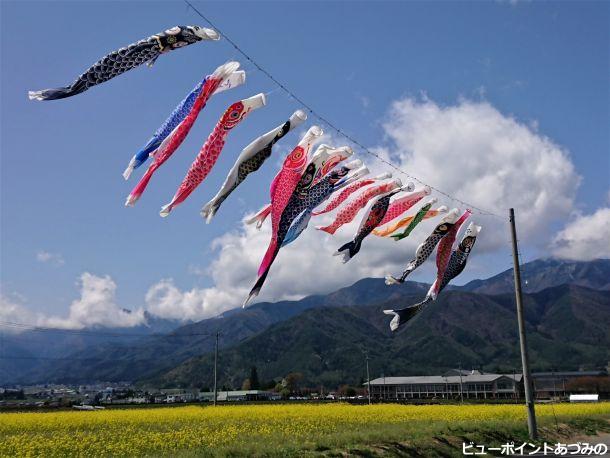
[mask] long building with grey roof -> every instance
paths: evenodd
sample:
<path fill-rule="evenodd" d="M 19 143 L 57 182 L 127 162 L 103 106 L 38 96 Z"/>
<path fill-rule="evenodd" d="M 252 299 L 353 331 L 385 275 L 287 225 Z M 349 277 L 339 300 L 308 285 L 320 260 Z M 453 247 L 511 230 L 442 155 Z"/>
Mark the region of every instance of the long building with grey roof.
<path fill-rule="evenodd" d="M 523 388 L 521 374 L 484 374 L 477 371 L 459 371 L 455 370 L 442 375 L 433 376 L 381 377 L 370 381 L 371 398 L 378 400 L 397 400 L 420 399 L 461 399 L 495 399 L 518 398 Z"/>

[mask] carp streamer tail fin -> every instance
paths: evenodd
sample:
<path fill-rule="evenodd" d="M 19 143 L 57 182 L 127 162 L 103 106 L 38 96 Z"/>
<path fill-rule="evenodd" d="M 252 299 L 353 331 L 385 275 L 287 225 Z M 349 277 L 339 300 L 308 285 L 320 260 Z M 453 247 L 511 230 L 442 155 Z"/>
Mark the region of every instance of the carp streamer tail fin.
<path fill-rule="evenodd" d="M 362 240 L 358 239 L 359 240 L 349 242 L 340 247 L 334 255 L 339 256 L 337 255 L 342 255 L 343 257 L 342 259 L 343 263 L 346 263 L 359 252 L 360 248 L 361 248 Z"/>
<path fill-rule="evenodd" d="M 28 96 L 30 100 L 44 101 L 45 100 L 54 100 L 61 99 L 73 96 L 75 94 L 71 86 L 67 86 L 59 88 L 52 89 L 48 89 L 36 91 L 29 91 Z"/>
<path fill-rule="evenodd" d="M 401 309 L 393 310 L 383 310 L 383 313 L 387 315 L 394 315 L 390 323 L 390 327 L 391 331 L 395 331 L 401 326 L 405 324 L 416 315 L 421 309 L 422 304 L 418 304 Z"/>
<path fill-rule="evenodd" d="M 399 284 L 404 283 L 404 280 L 401 278 L 397 278 L 391 275 L 386 275 L 385 278 L 385 284 L 388 285 Z"/>
<path fill-rule="evenodd" d="M 133 189 L 127 198 L 124 206 L 134 206 L 139 199 L 146 188 L 156 168 L 153 163 L 147 170 L 138 183 Z"/>

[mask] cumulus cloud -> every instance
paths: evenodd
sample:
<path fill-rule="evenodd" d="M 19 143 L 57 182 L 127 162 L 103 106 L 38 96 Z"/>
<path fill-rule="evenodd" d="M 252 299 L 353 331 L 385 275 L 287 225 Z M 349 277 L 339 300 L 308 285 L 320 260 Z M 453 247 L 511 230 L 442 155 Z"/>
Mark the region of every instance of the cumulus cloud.
<path fill-rule="evenodd" d="M 108 276 L 99 277 L 85 271 L 79 278 L 80 292 L 80 297 L 71 303 L 67 317 L 50 316 L 40 313 L 34 313 L 24 305 L 3 296 L 0 302 L 0 320 L 41 326 L 70 329 L 79 329 L 98 326 L 107 327 L 130 327 L 146 323 L 143 308 L 132 311 L 119 307 L 116 301 L 116 283 Z"/>
<path fill-rule="evenodd" d="M 579 215 L 565 226 L 566 227 L 556 235 L 552 242 L 552 252 L 557 257 L 573 260 L 578 260 L 585 261 L 600 258 L 610 258 L 610 208 L 607 207 L 599 209 L 591 215 Z"/>
<path fill-rule="evenodd" d="M 536 130 L 535 126 L 502 113 L 486 101 L 461 100 L 455 105 L 443 106 L 425 97 L 421 99 L 407 98 L 394 102 L 383 126 L 389 143 L 380 150 L 404 169 L 428 183 L 477 206 L 504 216 L 508 208 L 514 207 L 517 213 L 521 240 L 531 245 L 546 246 L 551 223 L 555 220 L 567 217 L 573 209 L 575 192 L 580 180 L 566 150 Z M 506 226 L 496 219 L 484 218 L 485 234 L 477 243 L 479 251 L 499 248 L 507 239 Z"/>
<path fill-rule="evenodd" d="M 44 263 L 48 263 L 53 264 L 57 266 L 63 266 L 65 263 L 65 261 L 60 253 L 52 253 L 42 250 L 36 253 L 36 258 L 38 262 Z"/>
<path fill-rule="evenodd" d="M 42 317 L 39 315 L 32 312 L 25 306 L 24 306 L 19 298 L 10 297 L 2 293 L 0 296 L 0 322 L 34 324 L 38 324 Z"/>

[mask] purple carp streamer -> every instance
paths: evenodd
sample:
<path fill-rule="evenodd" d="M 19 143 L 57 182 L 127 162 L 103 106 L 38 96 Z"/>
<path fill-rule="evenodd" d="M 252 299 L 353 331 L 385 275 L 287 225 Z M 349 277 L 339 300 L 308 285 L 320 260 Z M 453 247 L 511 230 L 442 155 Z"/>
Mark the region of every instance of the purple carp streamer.
<path fill-rule="evenodd" d="M 231 169 L 221 188 L 213 199 L 212 199 L 201 209 L 201 216 L 205 218 L 207 223 L 209 223 L 227 197 L 246 179 L 249 174 L 258 170 L 267 159 L 271 156 L 273 146 L 289 132 L 303 123 L 308 118 L 303 110 L 296 110 L 286 122 L 263 135 L 257 138 L 244 148 Z"/>
<path fill-rule="evenodd" d="M 452 252 L 446 269 L 440 282 L 437 278 L 431 287 L 423 301 L 414 305 L 400 309 L 390 310 L 383 310 L 385 314 L 394 316 L 390 323 L 390 331 L 395 331 L 415 316 L 430 302 L 436 299 L 437 295 L 448 285 L 450 281 L 459 275 L 465 268 L 469 254 L 474 246 L 477 237 L 482 227 L 478 226 L 471 222 L 457 248 Z"/>
<path fill-rule="evenodd" d="M 177 26 L 119 49 L 105 56 L 93 65 L 76 79 L 70 86 L 29 92 L 29 99 L 34 100 L 52 100 L 70 97 L 83 92 L 94 86 L 107 81 L 125 72 L 143 64 L 152 65 L 160 55 L 185 46 L 204 40 L 220 40 L 220 35 L 215 30 L 196 26 Z"/>
<path fill-rule="evenodd" d="M 340 247 L 334 255 L 343 255 L 342 262 L 346 263 L 357 254 L 360 250 L 362 242 L 381 222 L 384 218 L 390 205 L 390 198 L 404 189 L 400 188 L 383 194 L 369 204 L 354 239 Z"/>
<path fill-rule="evenodd" d="M 432 234 L 425 239 L 418 247 L 415 254 L 415 258 L 410 261 L 407 266 L 401 277 L 397 278 L 390 275 L 386 275 L 385 282 L 388 285 L 395 284 L 404 282 L 408 275 L 425 262 L 427 258 L 431 255 L 437 245 L 440 241 L 449 231 L 453 225 L 458 219 L 458 209 L 452 209 L 442 220 L 440 224 L 436 226 Z"/>
<path fill-rule="evenodd" d="M 209 77 L 205 76 L 197 85 L 179 104 L 141 150 L 133 156 L 123 174 L 126 181 L 135 169 L 139 167 L 150 157 L 155 155 L 162 143 L 184 119 L 190 112 Z M 234 72 L 221 82 L 217 89 L 211 94 L 214 95 L 229 89 L 239 86 L 245 82 L 245 72 L 240 70 Z"/>

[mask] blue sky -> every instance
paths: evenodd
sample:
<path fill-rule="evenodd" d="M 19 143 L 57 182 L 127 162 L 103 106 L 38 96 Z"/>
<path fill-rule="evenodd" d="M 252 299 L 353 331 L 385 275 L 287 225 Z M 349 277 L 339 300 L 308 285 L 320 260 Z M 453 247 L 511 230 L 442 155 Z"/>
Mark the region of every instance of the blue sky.
<path fill-rule="evenodd" d="M 269 94 L 267 106 L 253 113 L 231 133 L 224 151 L 211 174 L 189 199 L 166 219 L 159 218 L 157 210 L 171 198 L 190 163 L 224 108 L 236 100 L 276 88 L 225 41 L 200 43 L 160 57 L 152 69 L 141 67 L 77 96 L 61 101 L 37 102 L 27 100 L 27 91 L 66 85 L 105 53 L 178 24 L 207 25 L 181 2 L 2 2 L 2 6 L 1 275 L 3 293 L 34 311 L 63 315 L 79 294 L 77 281 L 84 272 L 110 277 L 116 284 L 116 303 L 129 308 L 142 307 L 150 287 L 165 278 L 182 291 L 210 286 L 215 280 L 201 274 L 217 256 L 211 241 L 238 229 L 245 213 L 266 204 L 269 183 L 283 154 L 298 141 L 299 130 L 285 139 L 265 167 L 240 187 L 223 206 L 211 225 L 205 225 L 198 214 L 200 206 L 215 194 L 241 148 L 253 138 L 285 120 L 299 105 L 279 91 Z M 573 205 L 565 214 L 532 231 L 559 231 L 574 214 L 592 214 L 607 205 L 610 178 L 609 35 L 610 4 L 601 2 L 218 2 L 194 2 L 255 59 L 311 105 L 369 146 L 393 149 L 386 126 L 396 100 L 432 100 L 436 107 L 455 107 L 465 100 L 486 104 L 558 146 L 570 160 L 582 180 L 572 194 Z M 139 174 L 126 183 L 120 175 L 129 160 L 198 80 L 227 60 L 239 60 L 248 77 L 246 85 L 214 97 L 177 153 L 164 165 L 134 209 L 122 205 Z M 490 275 L 509 267 L 508 251 L 488 249 L 481 255 L 485 262 L 459 280 Z M 545 254 L 544 244 L 523 242 L 525 252 L 534 256 Z M 542 234 L 550 241 L 555 232 Z M 521 193 L 517 183 L 511 193 Z"/>

